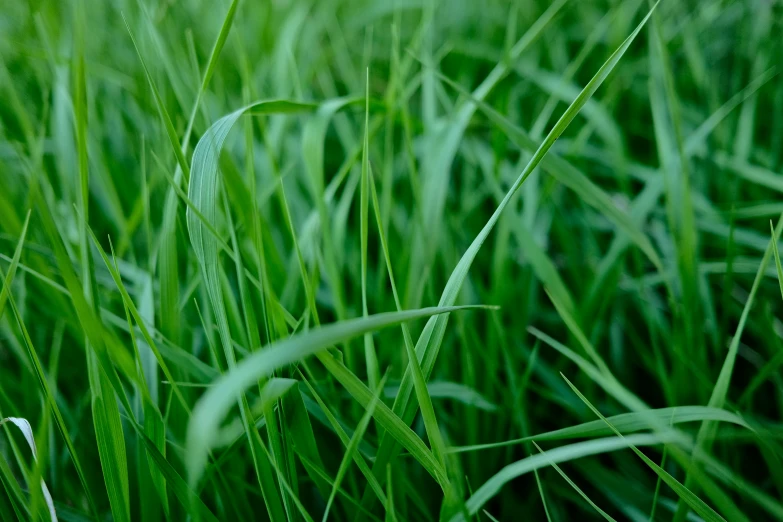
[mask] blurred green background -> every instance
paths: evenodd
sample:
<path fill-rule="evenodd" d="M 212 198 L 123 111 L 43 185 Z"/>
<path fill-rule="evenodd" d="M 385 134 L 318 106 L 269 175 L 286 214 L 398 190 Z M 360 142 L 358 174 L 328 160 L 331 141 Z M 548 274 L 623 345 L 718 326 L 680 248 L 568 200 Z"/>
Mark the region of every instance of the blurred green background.
<path fill-rule="evenodd" d="M 0 414 L 29 420 L 37 444 L 38 466 L 19 431 L 8 422 L 0 439 L 0 515 L 3 520 L 50 519 L 40 479 L 48 485 L 59 520 L 318 520 L 326 514 L 330 520 L 783 520 L 783 379 L 780 264 L 770 229 L 783 215 L 783 82 L 783 3 L 775 0 L 662 0 L 631 43 L 626 41 L 653 6 L 644 0 L 470 1 L 449 0 L 193 1 L 5 1 L 0 11 Z M 364 316 L 440 305 L 494 304 L 498 309 L 461 310 L 426 322 L 425 317 L 378 332 Z M 197 144 L 214 154 L 213 123 L 256 100 L 279 100 L 238 119 L 213 168 L 192 155 Z M 232 367 L 270 361 L 275 352 L 292 360 L 252 374 L 253 387 L 239 389 Z M 212 268 L 195 254 L 193 233 L 199 226 L 219 260 Z M 209 388 L 234 405 L 229 414 L 198 408 Z M 581 89 L 614 66 L 601 87 L 582 104 Z M 338 323 L 337 338 L 319 342 L 319 324 Z M 421 382 L 407 356 L 414 344 L 423 360 Z M 203 428 L 210 453 L 202 469 L 197 441 Z M 556 121 L 581 109 L 561 135 Z M 200 422 L 213 414 L 217 431 Z M 611 418 L 606 424 L 587 404 Z"/>

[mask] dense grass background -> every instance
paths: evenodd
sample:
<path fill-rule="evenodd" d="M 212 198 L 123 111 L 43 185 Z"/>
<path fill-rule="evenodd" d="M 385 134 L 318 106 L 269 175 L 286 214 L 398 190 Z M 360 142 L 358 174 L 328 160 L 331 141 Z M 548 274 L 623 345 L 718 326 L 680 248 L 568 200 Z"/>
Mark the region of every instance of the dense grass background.
<path fill-rule="evenodd" d="M 783 211 L 783 83 L 779 77 L 783 4 L 772 0 L 663 0 L 632 42 L 626 40 L 652 7 L 644 0 L 536 1 L 157 1 L 3 2 L 0 26 L 0 416 L 29 420 L 37 448 L 36 466 L 21 432 L 6 421 L 0 439 L 0 517 L 4 520 L 50 519 L 40 480 L 46 481 L 59 520 L 554 520 L 783 520 L 783 402 L 780 261 L 770 227 Z M 496 305 L 432 316 L 450 305 Z M 220 119 L 259 99 L 246 115 Z M 217 142 L 236 119 L 221 151 Z M 423 363 L 408 363 L 415 348 Z"/>

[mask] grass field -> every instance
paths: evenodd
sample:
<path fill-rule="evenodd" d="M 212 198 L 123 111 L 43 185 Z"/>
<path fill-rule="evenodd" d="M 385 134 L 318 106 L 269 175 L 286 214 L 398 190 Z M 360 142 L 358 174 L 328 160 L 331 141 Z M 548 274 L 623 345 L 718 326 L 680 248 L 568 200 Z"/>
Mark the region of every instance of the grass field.
<path fill-rule="evenodd" d="M 309 1 L 9 0 L 0 7 L 0 508 L 0 520 L 200 521 L 233 520 L 312 521 L 752 521 L 783 520 L 783 277 L 778 246 L 783 220 L 783 4 L 778 0 L 486 0 Z"/>

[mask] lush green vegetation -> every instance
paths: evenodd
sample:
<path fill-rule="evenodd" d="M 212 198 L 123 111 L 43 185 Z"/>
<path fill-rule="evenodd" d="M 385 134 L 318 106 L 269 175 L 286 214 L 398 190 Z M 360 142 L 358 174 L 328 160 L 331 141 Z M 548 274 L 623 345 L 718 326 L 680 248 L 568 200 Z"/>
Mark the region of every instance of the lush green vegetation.
<path fill-rule="evenodd" d="M 783 322 L 783 277 L 777 245 L 783 222 L 783 83 L 776 67 L 783 53 L 783 4 L 770 0 L 466 1 L 277 1 L 42 0 L 3 3 L 0 22 L 0 419 L 0 519 L 63 520 L 339 520 L 363 521 L 620 520 L 783 520 Z"/>

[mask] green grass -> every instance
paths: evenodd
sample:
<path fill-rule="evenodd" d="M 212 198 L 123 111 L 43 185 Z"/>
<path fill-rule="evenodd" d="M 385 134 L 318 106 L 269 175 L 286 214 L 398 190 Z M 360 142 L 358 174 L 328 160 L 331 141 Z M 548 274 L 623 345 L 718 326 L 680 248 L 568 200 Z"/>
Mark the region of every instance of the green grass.
<path fill-rule="evenodd" d="M 297 0 L 292 2 L 45 0 L 7 3 L 0 13 L 0 520 L 187 520 L 356 521 L 783 520 L 783 280 L 779 240 L 783 225 L 783 90 L 780 67 L 783 4 L 748 0 L 420 1 Z"/>

